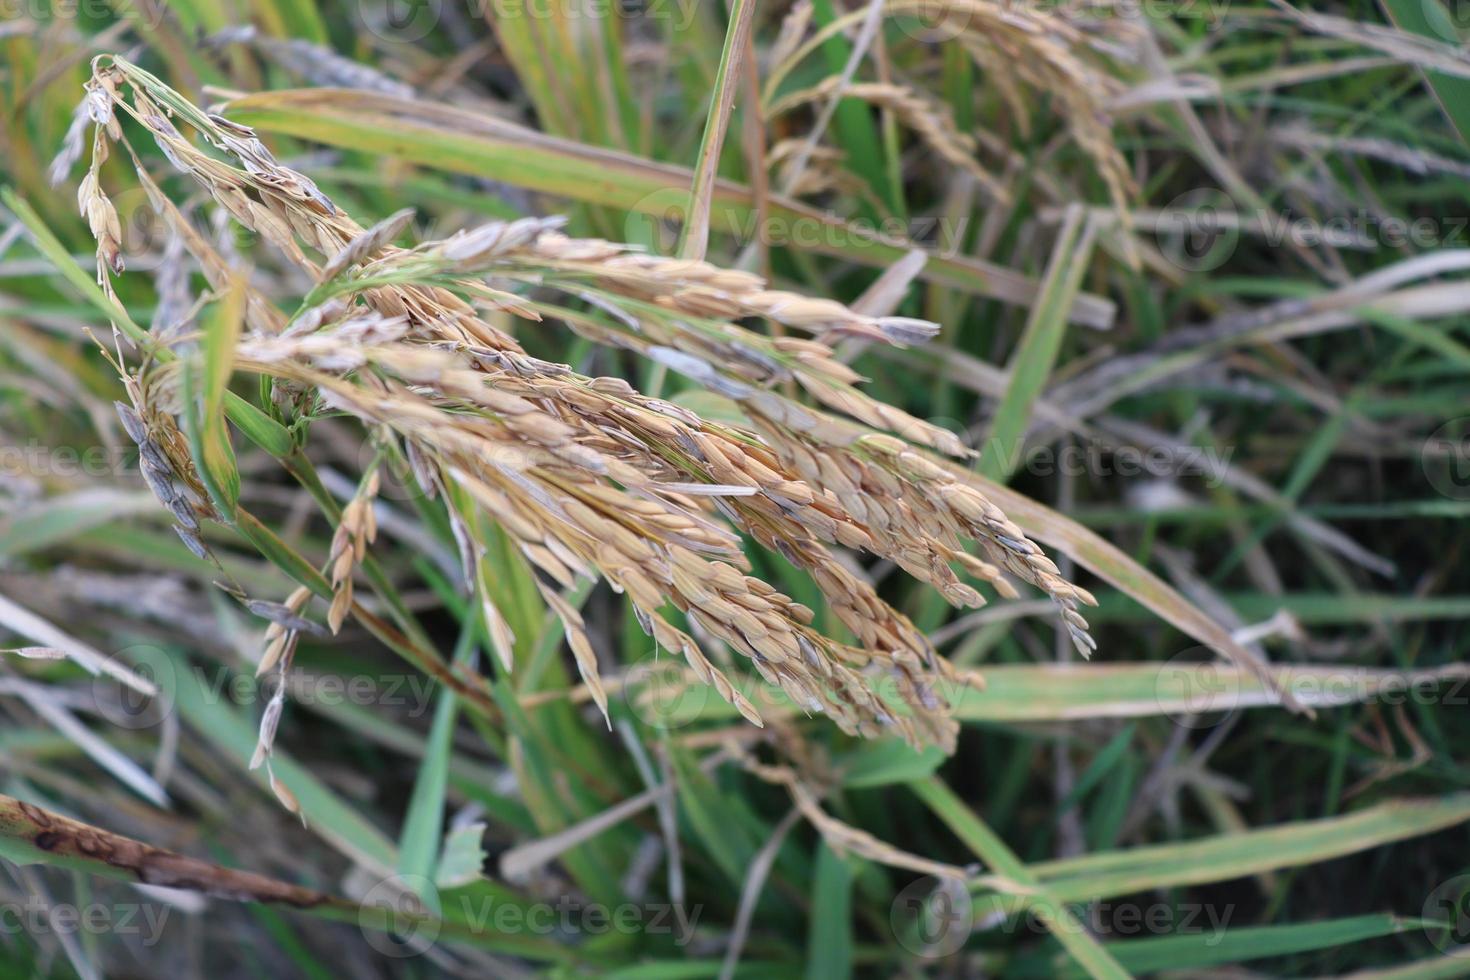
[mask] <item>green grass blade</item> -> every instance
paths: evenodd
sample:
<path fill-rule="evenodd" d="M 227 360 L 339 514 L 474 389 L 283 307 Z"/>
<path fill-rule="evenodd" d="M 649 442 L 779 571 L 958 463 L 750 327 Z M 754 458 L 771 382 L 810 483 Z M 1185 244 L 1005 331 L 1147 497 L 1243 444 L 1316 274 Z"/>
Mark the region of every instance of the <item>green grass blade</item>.
<path fill-rule="evenodd" d="M 819 846 L 812 886 L 812 917 L 808 943 L 806 977 L 810 980 L 823 980 L 851 976 L 853 968 L 853 948 L 851 915 L 852 899 L 852 872 L 845 858 L 837 855 L 823 841 Z"/>
<path fill-rule="evenodd" d="M 445 801 L 457 706 L 453 691 L 441 690 L 424 755 L 419 767 L 400 839 L 399 872 L 406 880 L 432 882 L 437 878 L 436 862 L 441 848 Z M 467 663 L 473 648 L 474 630 L 467 624 L 462 629 L 460 641 L 454 657 L 455 664 Z M 419 891 L 419 897 L 433 913 L 439 914 L 437 889 L 426 888 Z"/>
<path fill-rule="evenodd" d="M 708 241 L 711 200 L 725 138 L 736 98 L 746 46 L 749 42 L 756 0 L 734 0 L 697 159 L 678 251 L 680 258 L 702 260 L 705 256 Z M 759 111 L 753 106 L 746 111 Z"/>
<path fill-rule="evenodd" d="M 909 784 L 911 790 L 968 846 L 990 871 L 1005 877 L 1030 890 L 1025 902 L 1041 916 L 1058 941 L 1089 976 L 1096 978 L 1127 978 L 1129 974 L 1087 931 L 1069 908 L 1035 878 L 1033 873 L 997 835 L 939 778 L 932 776 Z"/>
<path fill-rule="evenodd" d="M 1439 41 L 1459 43 L 1460 35 L 1457 25 L 1439 0 L 1379 0 L 1390 20 L 1400 29 Z M 1443 111 L 1466 144 L 1470 147 L 1470 78 L 1450 75 L 1435 71 L 1424 71 L 1425 79 Z"/>
<path fill-rule="evenodd" d="M 1155 889 L 1228 880 L 1284 868 L 1301 867 L 1470 822 L 1470 794 L 1458 794 L 1435 799 L 1390 801 L 1345 816 L 1294 822 L 1244 832 L 1173 844 L 1153 845 L 1034 864 L 1030 869 L 1049 891 L 1064 901 L 1084 901 Z"/>
<path fill-rule="evenodd" d="M 1144 974 L 1167 970 L 1195 969 L 1267 958 L 1336 949 L 1349 944 L 1423 928 L 1423 921 L 1381 914 L 1295 925 L 1229 929 L 1224 922 L 1217 933 L 1204 924 L 1202 934 L 1171 936 L 1110 943 L 1106 946 L 1129 970 Z"/>
<path fill-rule="evenodd" d="M 1084 219 L 1084 208 L 1072 205 L 1055 244 L 1038 299 L 1032 307 L 1024 332 L 1008 366 L 1009 380 L 1007 391 L 998 409 L 979 462 L 979 471 L 989 479 L 1004 482 L 1014 473 L 1020 462 L 1021 444 L 1031 418 L 1031 411 L 1055 364 L 1068 321 L 1068 312 L 1073 306 L 1091 256 L 1094 240 L 1093 225 Z"/>
<path fill-rule="evenodd" d="M 216 508 L 226 521 L 233 521 L 239 499 L 240 479 L 237 465 L 225 425 L 224 398 L 232 371 L 234 353 L 244 314 L 245 282 L 237 278 L 203 319 L 203 334 L 199 349 L 199 358 L 189 357 L 183 361 L 183 389 L 185 397 L 184 426 L 200 476 Z"/>

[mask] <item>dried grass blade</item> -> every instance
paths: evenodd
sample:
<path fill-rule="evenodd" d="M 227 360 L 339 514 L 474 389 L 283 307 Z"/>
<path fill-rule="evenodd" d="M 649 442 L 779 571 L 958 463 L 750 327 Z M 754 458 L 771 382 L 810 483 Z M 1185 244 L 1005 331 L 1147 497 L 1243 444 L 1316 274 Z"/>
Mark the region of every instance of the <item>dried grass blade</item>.
<path fill-rule="evenodd" d="M 23 682 L 13 683 L 12 688 L 44 720 L 77 746 L 101 768 L 156 806 L 164 808 L 169 806 L 169 797 L 161 785 L 130 758 L 85 725 L 57 701 L 52 692 L 41 686 Z"/>
<path fill-rule="evenodd" d="M 1279 692 L 1283 705 L 1312 717 L 1313 711 L 1280 687 L 1261 658 L 1234 640 L 1225 628 L 1204 613 L 1164 582 L 1104 539 L 1071 519 L 1000 484 L 975 474 L 970 478 L 1029 535 L 1063 552 L 1188 635 L 1250 672 L 1271 690 Z"/>
<path fill-rule="evenodd" d="M 105 656 L 4 596 L 0 594 L 0 625 L 43 646 L 60 650 L 92 675 L 106 674 L 133 690 L 150 697 L 158 696 L 159 690 L 157 686 L 113 658 Z"/>
<path fill-rule="evenodd" d="M 7 796 L 0 796 L 0 852 L 20 864 L 48 863 L 106 877 L 192 891 L 232 901 L 256 901 L 307 909 L 335 902 L 348 910 L 356 910 L 355 904 L 332 899 L 330 895 L 249 872 L 230 869 L 156 847 Z"/>

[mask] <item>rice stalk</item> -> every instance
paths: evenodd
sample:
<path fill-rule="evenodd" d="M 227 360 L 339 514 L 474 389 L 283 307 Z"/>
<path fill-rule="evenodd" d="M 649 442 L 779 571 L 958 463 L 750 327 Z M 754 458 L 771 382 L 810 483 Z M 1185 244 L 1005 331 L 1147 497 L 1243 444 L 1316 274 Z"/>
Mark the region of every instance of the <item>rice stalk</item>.
<path fill-rule="evenodd" d="M 496 222 L 407 248 L 392 245 L 409 220 L 401 213 L 365 230 L 303 175 L 279 165 L 251 130 L 203 112 L 123 58 L 98 59 L 91 86 L 145 128 L 169 159 L 238 223 L 262 236 L 317 283 L 290 319 L 247 301 L 246 330 L 234 350 L 234 369 L 270 378 L 275 406 L 306 418 L 324 411 L 346 414 L 403 448 L 426 492 L 444 497 L 466 556 L 464 589 L 485 598 L 472 517 L 443 492 L 450 487 L 499 524 L 541 576 L 542 595 L 561 618 L 583 680 L 606 711 L 595 660 L 579 616 L 554 591 L 597 576 L 629 597 L 644 630 L 758 725 L 759 712 L 691 636 L 666 617 L 672 606 L 695 634 L 737 652 L 765 681 L 854 734 L 895 731 L 913 744 L 952 747 L 956 730 L 943 690 L 979 681 L 940 658 L 919 630 L 841 562 L 835 548 L 887 557 L 962 607 L 986 602 L 963 574 L 1011 598 L 1014 577 L 1048 593 L 1080 650 L 1092 648 L 1078 605 L 1092 603 L 984 494 L 910 445 L 965 455 L 954 435 L 864 395 L 824 339 L 852 337 L 882 343 L 922 342 L 937 328 L 921 320 L 860 314 L 836 302 L 768 288 L 759 277 L 701 262 L 640 254 L 613 242 L 565 237 L 554 218 Z M 621 379 L 591 377 L 531 357 L 490 314 L 532 323 L 554 317 L 594 340 L 640 352 L 739 404 L 749 424 L 721 424 L 637 391 Z M 813 613 L 753 575 L 735 529 L 807 571 L 855 642 L 842 642 L 812 629 Z M 351 572 L 372 539 L 370 473 L 339 523 L 326 564 L 333 591 L 328 623 L 337 630 L 352 602 Z M 129 376 L 149 419 L 178 411 L 179 362 L 159 363 L 146 349 Z M 215 290 L 225 288 L 229 265 L 176 208 L 162 208 Z M 814 334 L 814 339 L 768 336 L 737 324 L 755 317 Z M 505 666 L 511 665 L 502 617 L 486 599 L 486 618 Z M 207 154 L 179 132 L 177 118 L 235 163 Z M 772 387 L 789 379 L 822 407 L 803 405 Z M 111 118 L 97 132 L 128 146 Z M 173 473 L 189 474 L 188 454 L 169 460 Z M 100 254 L 100 276 L 115 269 L 110 255 Z M 964 551 L 967 541 L 979 542 L 981 558 Z M 139 168 L 151 195 L 163 194 Z"/>

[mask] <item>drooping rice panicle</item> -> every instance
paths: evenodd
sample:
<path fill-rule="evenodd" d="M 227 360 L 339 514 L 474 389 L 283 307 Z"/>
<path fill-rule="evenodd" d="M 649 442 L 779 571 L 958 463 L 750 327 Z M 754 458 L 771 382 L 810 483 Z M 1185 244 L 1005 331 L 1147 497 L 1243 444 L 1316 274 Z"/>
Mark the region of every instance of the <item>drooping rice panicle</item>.
<path fill-rule="evenodd" d="M 250 129 L 199 111 L 123 59 L 103 60 L 91 85 L 147 129 L 169 158 L 239 223 L 267 239 L 317 283 L 289 323 L 257 306 L 234 353 L 234 367 L 271 378 L 278 403 L 345 413 L 406 447 L 427 490 L 453 486 L 503 529 L 542 578 L 542 595 L 562 620 L 583 679 L 605 710 L 597 664 L 579 614 L 556 594 L 583 577 L 599 577 L 630 598 L 644 629 L 756 724 L 758 710 L 664 610 L 672 606 L 705 641 L 722 643 L 806 710 L 824 712 L 849 733 L 897 732 L 914 744 L 954 745 L 946 690 L 975 680 L 938 657 L 921 632 L 840 559 L 837 548 L 887 557 L 961 607 L 986 601 L 965 576 L 1014 597 L 1008 576 L 1032 584 L 1057 601 L 1065 627 L 1085 653 L 1091 644 L 1077 605 L 1089 602 L 995 505 L 910 443 L 960 456 L 969 452 L 952 434 L 861 393 L 858 378 L 821 338 L 854 337 L 885 343 L 921 343 L 935 328 L 922 320 L 861 315 L 838 303 L 769 288 L 760 277 L 698 261 L 660 258 L 609 242 L 566 237 L 555 218 L 496 222 L 406 249 L 393 244 L 412 217 L 404 211 L 364 230 L 301 174 L 279 165 Z M 490 311 L 531 321 L 560 319 L 592 339 L 639 352 L 737 403 L 747 424 L 718 423 L 638 391 L 619 379 L 590 377 L 528 356 L 508 331 L 485 318 Z M 344 509 L 327 560 L 330 628 L 339 630 L 353 602 L 353 574 L 373 537 L 374 469 Z M 813 612 L 749 573 L 750 564 L 732 527 L 807 572 L 854 642 L 840 642 L 813 629 Z M 494 645 L 507 669 L 513 637 L 484 590 L 473 521 L 451 504 L 451 523 L 464 554 L 466 589 L 480 596 Z M 185 245 L 218 287 L 224 262 L 176 210 L 162 206 Z M 772 337 L 740 324 L 753 317 L 808 331 L 815 338 Z M 179 118 L 236 163 L 205 154 L 168 117 Z M 792 380 L 821 407 L 796 402 L 774 386 Z M 541 299 L 551 292 L 586 305 L 582 310 Z"/>

